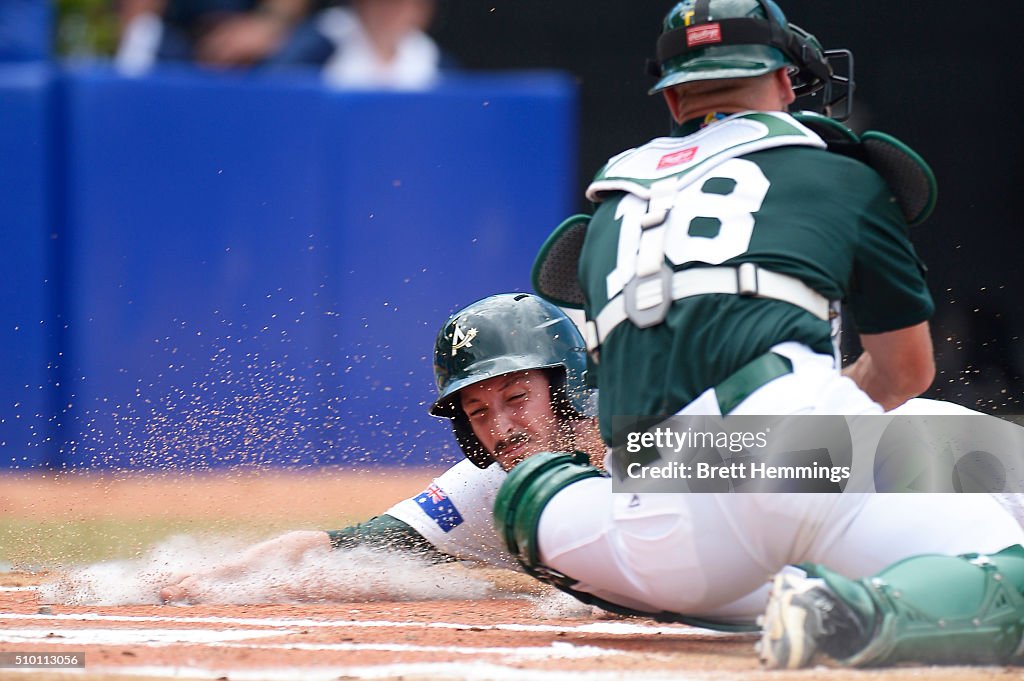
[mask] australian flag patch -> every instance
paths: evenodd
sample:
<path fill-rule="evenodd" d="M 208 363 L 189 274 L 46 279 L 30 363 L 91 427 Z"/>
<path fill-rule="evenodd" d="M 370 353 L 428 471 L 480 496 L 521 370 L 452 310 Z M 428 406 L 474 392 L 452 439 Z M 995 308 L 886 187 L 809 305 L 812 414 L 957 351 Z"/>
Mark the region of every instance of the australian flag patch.
<path fill-rule="evenodd" d="M 443 491 L 435 484 L 431 484 L 428 488 L 418 495 L 414 499 L 427 516 L 434 520 L 443 532 L 448 533 L 463 522 L 463 518 L 452 502 Z"/>

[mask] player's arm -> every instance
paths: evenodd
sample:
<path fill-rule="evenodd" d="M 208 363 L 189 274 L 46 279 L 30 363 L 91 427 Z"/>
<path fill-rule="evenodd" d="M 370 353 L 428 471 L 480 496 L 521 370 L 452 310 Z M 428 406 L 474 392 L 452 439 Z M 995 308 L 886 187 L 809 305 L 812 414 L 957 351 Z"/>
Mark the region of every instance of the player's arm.
<path fill-rule="evenodd" d="M 236 560 L 221 566 L 219 570 L 226 577 L 271 559 L 282 560 L 288 563 L 297 563 L 311 550 L 347 549 L 361 546 L 414 553 L 439 561 L 452 560 L 449 556 L 439 551 L 425 538 L 410 525 L 388 514 L 384 513 L 365 522 L 351 525 L 339 530 L 321 531 L 294 531 L 260 543 L 248 549 Z"/>
<path fill-rule="evenodd" d="M 926 321 L 909 327 L 882 333 L 860 335 L 860 341 L 864 351 L 854 363 L 844 369 L 844 373 L 887 411 L 900 405 L 928 389 L 935 377 L 935 369 L 929 325 Z"/>
<path fill-rule="evenodd" d="M 413 553 L 437 562 L 451 561 L 451 557 L 439 551 L 409 525 L 387 514 L 382 514 L 362 523 L 331 531 L 292 531 L 257 544 L 245 550 L 237 557 L 213 568 L 178 578 L 160 590 L 160 599 L 165 602 L 203 602 L 211 585 L 242 578 L 250 572 L 270 563 L 295 565 L 312 552 L 325 554 L 334 549 L 344 549 L 362 546 Z"/>
<path fill-rule="evenodd" d="M 346 528 L 326 532 L 331 548 L 342 549 L 362 546 L 407 552 L 425 557 L 436 562 L 445 562 L 453 559 L 438 549 L 410 525 L 386 513 Z"/>
<path fill-rule="evenodd" d="M 271 561 L 282 561 L 289 564 L 297 563 L 310 551 L 328 552 L 331 546 L 328 534 L 322 531 L 293 531 L 259 543 L 245 550 L 238 556 L 215 567 L 188 575 L 179 575 L 172 583 L 160 589 L 159 594 L 161 600 L 165 602 L 178 602 L 182 601 L 195 602 L 202 601 L 210 585 L 214 583 L 228 581 L 242 577 L 252 570 Z"/>
<path fill-rule="evenodd" d="M 861 207 L 862 213 L 856 242 L 850 287 L 846 301 L 855 321 L 864 353 L 843 372 L 887 411 L 924 392 L 934 379 L 935 368 L 928 320 L 932 317 L 935 307 L 925 279 L 926 268 L 911 242 L 907 222 L 888 186 L 877 174 L 865 167 L 850 166 L 851 180 L 840 191 L 852 192 L 837 199 L 855 206 L 865 196 L 871 198 Z"/>

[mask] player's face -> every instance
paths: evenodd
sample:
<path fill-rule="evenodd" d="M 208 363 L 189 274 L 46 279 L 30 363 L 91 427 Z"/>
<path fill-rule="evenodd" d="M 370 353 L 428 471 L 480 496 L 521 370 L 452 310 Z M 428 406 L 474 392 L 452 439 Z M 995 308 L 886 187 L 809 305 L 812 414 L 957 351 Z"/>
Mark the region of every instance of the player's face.
<path fill-rule="evenodd" d="M 540 370 L 527 370 L 495 377 L 467 387 L 460 391 L 461 406 L 468 418 L 474 433 L 484 447 L 505 470 L 509 470 L 527 457 L 543 451 L 559 451 L 561 447 L 560 427 L 550 401 L 550 384 L 547 374 Z"/>

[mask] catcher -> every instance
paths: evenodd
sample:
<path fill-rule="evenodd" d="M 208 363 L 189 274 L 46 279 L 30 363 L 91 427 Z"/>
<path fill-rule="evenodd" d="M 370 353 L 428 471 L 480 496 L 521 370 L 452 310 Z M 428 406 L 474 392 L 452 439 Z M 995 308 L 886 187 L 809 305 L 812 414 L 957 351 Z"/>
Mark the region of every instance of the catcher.
<path fill-rule="evenodd" d="M 629 437 L 678 415 L 702 422 L 747 415 L 878 415 L 928 388 L 935 374 L 928 320 L 935 309 L 907 228 L 927 218 L 934 201 L 934 182 L 925 163 L 898 141 L 880 133 L 857 135 L 824 115 L 794 117 L 786 111 L 798 96 L 816 97 L 825 114 L 848 114 L 852 83 L 852 58 L 842 78 L 837 52 L 824 52 L 813 36 L 790 24 L 773 0 L 684 0 L 669 10 L 657 44 L 656 86 L 674 122 L 672 133 L 611 158 L 586 191 L 595 213 L 568 219 L 543 246 L 534 269 L 534 288 L 549 301 L 586 310 L 588 347 L 596 363 L 602 436 L 610 446 L 607 476 L 568 455 L 541 454 L 512 470 L 499 493 L 494 514 L 510 546 L 528 572 L 596 605 L 642 612 L 668 621 L 733 620 L 764 610 L 763 585 L 777 571 L 760 650 L 767 667 L 805 667 L 819 650 L 851 666 L 901 662 L 1006 662 L 1021 653 L 1024 614 L 1024 532 L 989 496 L 980 494 L 780 494 L 616 492 L 611 481 L 627 477 Z M 845 300 L 857 322 L 864 353 L 841 373 L 836 350 L 839 300 Z M 786 566 L 803 563 L 803 575 Z"/>

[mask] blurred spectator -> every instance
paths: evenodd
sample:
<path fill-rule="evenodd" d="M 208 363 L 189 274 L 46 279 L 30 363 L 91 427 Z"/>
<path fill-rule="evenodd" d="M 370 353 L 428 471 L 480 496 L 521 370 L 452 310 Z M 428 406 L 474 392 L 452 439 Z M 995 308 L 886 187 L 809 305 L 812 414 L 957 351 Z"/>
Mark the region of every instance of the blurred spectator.
<path fill-rule="evenodd" d="M 159 61 L 188 61 L 216 67 L 249 66 L 260 62 L 272 55 L 285 43 L 294 27 L 312 11 L 314 0 L 119 0 L 121 39 L 114 62 L 125 73 L 143 73 Z"/>
<path fill-rule="evenodd" d="M 325 82 L 338 87 L 365 88 L 423 89 L 433 84 L 440 70 L 453 66 L 426 31 L 436 12 L 436 0 L 351 0 L 348 7 L 331 7 L 318 13 L 296 30 L 286 45 L 266 64 L 274 68 L 301 65 L 321 67 Z"/>

